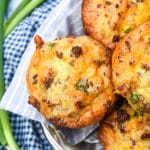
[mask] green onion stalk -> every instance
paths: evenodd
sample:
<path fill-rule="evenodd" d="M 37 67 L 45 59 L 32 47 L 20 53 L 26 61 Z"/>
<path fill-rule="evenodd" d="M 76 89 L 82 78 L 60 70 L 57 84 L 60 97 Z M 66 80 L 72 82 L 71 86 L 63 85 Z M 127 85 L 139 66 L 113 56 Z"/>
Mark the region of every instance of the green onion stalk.
<path fill-rule="evenodd" d="M 24 0 L 20 6 L 18 7 L 21 7 L 17 10 L 19 10 L 19 12 L 15 12 L 15 13 L 12 18 L 9 19 L 11 20 L 8 20 L 5 26 L 4 37 L 6 38 L 11 31 L 18 25 L 21 20 L 25 17 L 35 8 L 40 4 L 45 1 L 43 0 L 30 0 L 30 2 L 28 3 L 23 2 L 28 0 Z M 23 9 L 20 10 L 20 8 L 21 8 Z M 24 5 L 25 4 L 27 5 Z"/>
<path fill-rule="evenodd" d="M 4 19 L 6 7 L 8 0 L 0 0 L 0 101 L 5 91 L 4 83 L 3 64 L 3 41 L 14 28 L 18 25 L 21 20 L 25 17 L 35 8 L 45 0 L 22 0 L 22 1 L 10 18 L 6 21 L 5 26 L 4 23 Z M 12 150 L 19 150 L 19 148 L 13 136 L 12 131 L 10 124 L 9 115 L 7 111 L 1 110 L 0 111 L 0 144 L 4 146 L 7 144 L 11 149 Z M 6 28 L 3 28 L 4 27 Z"/>
<path fill-rule="evenodd" d="M 8 20 L 7 19 L 4 25 L 4 30 L 6 27 L 6 25 L 7 27 L 9 23 L 10 24 L 18 13 L 22 11 L 22 9 L 32 0 L 22 0 L 22 1 L 13 13 Z"/>
<path fill-rule="evenodd" d="M 13 136 L 10 124 L 8 112 L 3 110 L 0 110 L 0 121 L 1 125 L 0 123 L 1 132 L 0 130 L 1 134 L 1 141 L 0 141 L 3 146 L 7 144 L 9 145 L 12 150 L 19 150 L 18 145 L 17 145 Z M 8 4 L 7 0 L 0 0 L 0 101 L 4 93 L 5 89 L 4 85 L 3 70 L 3 39 L 4 41 L 3 32 L 4 19 L 6 8 L 7 2 Z"/>

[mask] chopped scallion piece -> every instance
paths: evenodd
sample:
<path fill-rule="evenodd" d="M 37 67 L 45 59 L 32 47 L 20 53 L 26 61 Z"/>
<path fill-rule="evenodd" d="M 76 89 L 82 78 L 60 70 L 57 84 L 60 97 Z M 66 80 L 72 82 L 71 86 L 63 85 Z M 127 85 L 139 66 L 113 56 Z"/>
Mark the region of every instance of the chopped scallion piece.
<path fill-rule="evenodd" d="M 137 94 L 133 94 L 130 98 L 131 103 L 134 104 L 138 102 L 139 100 L 139 96 Z"/>
<path fill-rule="evenodd" d="M 87 89 L 88 88 L 83 85 L 77 85 L 77 89 L 81 91 L 88 92 Z"/>
<path fill-rule="evenodd" d="M 87 88 L 88 90 L 88 84 L 83 80 L 82 80 L 78 82 L 77 85 L 77 89 L 84 92 L 88 93 Z"/>
<path fill-rule="evenodd" d="M 142 116 L 143 114 L 143 109 L 140 107 L 135 110 L 135 115 L 138 116 Z"/>
<path fill-rule="evenodd" d="M 133 26 L 129 25 L 124 28 L 124 32 L 125 34 L 129 33 L 132 29 L 132 27 Z"/>
<path fill-rule="evenodd" d="M 53 48 L 56 44 L 57 43 L 48 43 L 48 47 Z"/>

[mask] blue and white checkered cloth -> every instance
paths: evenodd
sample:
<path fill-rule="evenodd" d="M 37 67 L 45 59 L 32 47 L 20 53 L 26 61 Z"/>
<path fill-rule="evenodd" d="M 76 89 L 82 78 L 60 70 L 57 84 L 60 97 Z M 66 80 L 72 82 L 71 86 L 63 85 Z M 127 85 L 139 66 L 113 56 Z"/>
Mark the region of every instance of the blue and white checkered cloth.
<path fill-rule="evenodd" d="M 6 39 L 4 43 L 4 74 L 6 90 L 9 85 L 13 77 L 18 65 L 25 50 L 31 39 L 35 33 L 36 31 L 50 12 L 61 0 L 47 0 L 37 8 L 27 17 L 20 23 Z M 27 119 L 18 115 L 10 113 L 10 117 L 11 121 L 11 126 L 13 130 L 13 133 L 17 142 L 21 149 L 26 150 L 51 150 L 52 148 L 48 141 L 47 140 L 42 130 L 40 123 L 30 120 Z M 4 149 L 1 146 L 0 150 Z"/>

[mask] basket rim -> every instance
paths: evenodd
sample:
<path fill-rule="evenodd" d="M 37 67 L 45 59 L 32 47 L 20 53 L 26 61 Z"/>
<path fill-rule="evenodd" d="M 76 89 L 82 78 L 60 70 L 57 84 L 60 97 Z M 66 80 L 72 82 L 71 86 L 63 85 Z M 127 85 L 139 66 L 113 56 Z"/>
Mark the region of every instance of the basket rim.
<path fill-rule="evenodd" d="M 48 129 L 48 126 L 44 125 L 46 124 L 41 123 L 44 133 L 46 137 L 49 142 L 53 147 L 54 148 L 58 150 L 64 150 L 60 145 L 59 143 L 58 145 L 58 143 L 50 133 Z"/>

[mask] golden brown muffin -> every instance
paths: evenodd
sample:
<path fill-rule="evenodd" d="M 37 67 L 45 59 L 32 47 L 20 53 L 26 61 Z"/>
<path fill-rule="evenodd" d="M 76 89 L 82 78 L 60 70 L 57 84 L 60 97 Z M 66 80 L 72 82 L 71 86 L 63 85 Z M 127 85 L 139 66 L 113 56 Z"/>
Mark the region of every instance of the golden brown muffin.
<path fill-rule="evenodd" d="M 82 9 L 82 15 L 83 25 L 86 33 L 90 35 L 90 36 L 106 45 L 108 47 L 113 49 L 115 45 L 115 43 L 119 41 L 121 37 L 128 33 L 136 27 L 142 23 L 149 18 L 150 18 L 150 0 L 100 0 L 83 0 Z"/>
<path fill-rule="evenodd" d="M 135 111 L 136 111 L 140 113 L 146 112 L 144 113 L 150 113 L 150 21 L 147 21 L 141 25 L 136 29 L 128 34 L 124 38 L 117 46 L 114 52 L 112 60 L 113 74 L 113 80 L 115 87 L 115 92 L 121 95 L 126 98 Z"/>
<path fill-rule="evenodd" d="M 136 114 L 134 112 L 128 104 L 123 104 L 123 106 L 119 109 L 112 112 L 107 118 L 103 120 L 103 122 L 100 126 L 98 134 L 98 137 L 100 141 L 104 146 L 104 149 L 107 150 L 150 150 L 150 115 L 148 114 L 144 114 L 144 116 L 139 116 Z"/>
<path fill-rule="evenodd" d="M 111 107 L 115 100 L 112 87 L 110 83 L 110 67 L 109 52 L 101 45 L 96 41 L 87 36 L 62 38 L 54 41 L 43 44 L 43 40 L 38 36 L 36 36 L 35 41 L 37 49 L 34 54 L 30 63 L 29 68 L 27 74 L 27 83 L 29 91 L 29 103 L 38 109 L 48 120 L 52 122 L 56 125 L 62 127 L 78 128 L 94 124 L 100 121 L 110 107 Z"/>

